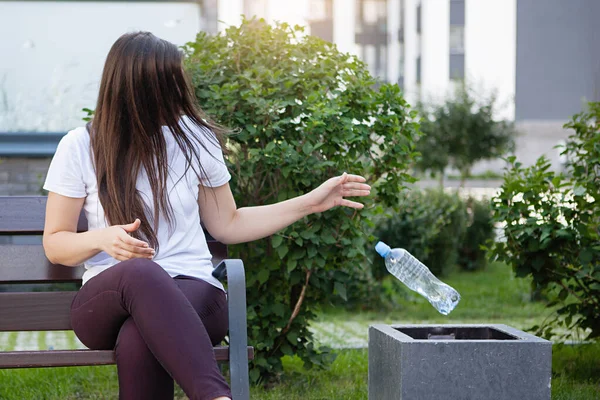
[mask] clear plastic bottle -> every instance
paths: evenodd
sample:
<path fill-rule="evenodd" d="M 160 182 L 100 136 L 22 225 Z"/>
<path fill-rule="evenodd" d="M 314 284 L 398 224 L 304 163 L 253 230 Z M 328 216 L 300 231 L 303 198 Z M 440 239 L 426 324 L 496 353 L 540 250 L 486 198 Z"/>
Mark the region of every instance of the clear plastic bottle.
<path fill-rule="evenodd" d="M 436 278 L 426 266 L 404 249 L 398 248 L 393 249 L 382 242 L 378 242 L 375 248 L 378 253 L 385 259 L 385 264 L 388 271 L 412 290 L 422 295 L 443 315 L 448 315 L 456 306 L 460 300 L 460 295 L 455 289 Z"/>

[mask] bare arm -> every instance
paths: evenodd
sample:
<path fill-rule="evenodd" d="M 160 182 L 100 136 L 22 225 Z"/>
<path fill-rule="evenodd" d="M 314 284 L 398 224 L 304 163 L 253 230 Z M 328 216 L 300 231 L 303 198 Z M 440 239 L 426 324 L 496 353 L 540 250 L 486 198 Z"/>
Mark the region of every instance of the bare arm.
<path fill-rule="evenodd" d="M 84 202 L 85 198 L 71 198 L 50 192 L 47 199 L 46 215 L 43 238 L 43 245 L 47 257 L 52 263 L 70 266 L 77 266 L 100 252 L 105 251 L 117 259 L 122 260 L 135 257 L 151 258 L 154 252 L 145 242 L 130 237 L 127 232 L 135 231 L 139 226 L 139 220 L 131 224 L 112 226 L 108 228 L 95 230 L 81 233 L 77 233 L 77 224 Z"/>
<path fill-rule="evenodd" d="M 344 175 L 330 179 L 314 190 L 304 195 L 288 200 L 265 206 L 248 207 L 237 209 L 231 190 L 228 184 L 213 189 L 200 186 L 198 201 L 202 220 L 207 229 L 215 239 L 227 244 L 248 242 L 269 236 L 310 214 L 325 211 L 336 206 L 344 206 L 360 209 L 364 205 L 343 198 L 353 196 L 367 196 L 370 192 L 370 187 L 362 182 L 366 180 L 360 176 L 344 174 Z"/>

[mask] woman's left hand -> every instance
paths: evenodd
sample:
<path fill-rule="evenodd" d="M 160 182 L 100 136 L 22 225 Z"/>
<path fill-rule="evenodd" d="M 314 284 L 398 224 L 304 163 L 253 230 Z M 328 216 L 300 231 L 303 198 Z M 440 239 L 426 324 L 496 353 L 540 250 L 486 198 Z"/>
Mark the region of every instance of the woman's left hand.
<path fill-rule="evenodd" d="M 344 173 L 340 176 L 331 178 L 306 195 L 307 196 L 309 208 L 311 213 L 316 213 L 323 212 L 337 206 L 343 206 L 357 209 L 361 209 L 365 206 L 360 203 L 348 200 L 344 197 L 361 197 L 369 195 L 371 187 L 363 182 L 367 180 L 361 176 Z"/>

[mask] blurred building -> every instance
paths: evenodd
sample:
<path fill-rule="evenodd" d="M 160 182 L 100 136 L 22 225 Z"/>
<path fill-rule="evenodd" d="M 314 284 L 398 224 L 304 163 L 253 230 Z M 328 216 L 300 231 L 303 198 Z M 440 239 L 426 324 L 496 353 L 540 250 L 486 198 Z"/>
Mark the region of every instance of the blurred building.
<path fill-rule="evenodd" d="M 483 95 L 495 93 L 499 100 L 499 116 L 517 122 L 524 135 L 519 139 L 517 156 L 529 165 L 541 154 L 546 154 L 558 164 L 558 152 L 552 148 L 567 136 L 561 125 L 573 114 L 580 111 L 585 101 L 600 100 L 600 23 L 600 0 L 222 0 L 86 1 L 0 1 L 0 157 L 47 157 L 52 154 L 58 136 L 81 123 L 82 107 L 94 107 L 103 62 L 111 45 L 122 33 L 134 30 L 148 30 L 179 45 L 193 40 L 198 31 L 218 32 L 240 23 L 242 14 L 307 26 L 308 32 L 335 43 L 340 50 L 355 54 L 365 61 L 372 74 L 381 80 L 400 84 L 410 103 L 440 101 L 460 82 L 465 81 Z M 24 183 L 26 174 L 38 176 L 45 166 L 22 170 L 15 176 L 10 158 L 0 165 L 0 194 L 15 193 L 36 186 L 37 182 Z M 501 170 L 501 163 L 487 163 L 477 168 Z M 1 132 L 19 133 L 9 138 Z"/>

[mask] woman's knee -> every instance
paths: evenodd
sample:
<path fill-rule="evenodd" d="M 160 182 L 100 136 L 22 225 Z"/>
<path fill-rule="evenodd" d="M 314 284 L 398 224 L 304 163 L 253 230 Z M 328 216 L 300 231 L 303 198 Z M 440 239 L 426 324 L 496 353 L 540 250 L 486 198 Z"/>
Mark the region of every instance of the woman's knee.
<path fill-rule="evenodd" d="M 121 280 L 125 283 L 150 283 L 158 280 L 159 281 L 170 277 L 166 271 L 158 264 L 152 260 L 141 258 L 134 258 L 124 261 L 123 261 L 116 266 L 120 269 L 120 274 Z"/>

